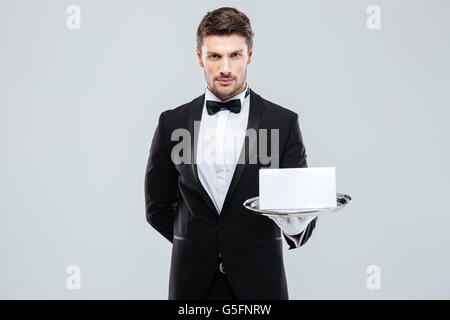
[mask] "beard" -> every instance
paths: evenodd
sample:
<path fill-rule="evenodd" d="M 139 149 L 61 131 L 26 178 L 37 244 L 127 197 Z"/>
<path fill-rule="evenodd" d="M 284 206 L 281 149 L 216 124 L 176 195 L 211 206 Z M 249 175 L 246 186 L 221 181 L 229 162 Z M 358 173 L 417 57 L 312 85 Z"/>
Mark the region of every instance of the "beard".
<path fill-rule="evenodd" d="M 244 84 L 246 80 L 246 69 L 244 75 L 242 78 L 234 78 L 233 84 L 228 86 L 216 86 L 216 80 L 215 78 L 211 78 L 207 82 L 213 94 L 217 97 L 222 100 L 226 100 L 235 95 L 236 95 L 239 90 Z M 206 75 L 205 73 L 205 77 L 207 78 Z"/>

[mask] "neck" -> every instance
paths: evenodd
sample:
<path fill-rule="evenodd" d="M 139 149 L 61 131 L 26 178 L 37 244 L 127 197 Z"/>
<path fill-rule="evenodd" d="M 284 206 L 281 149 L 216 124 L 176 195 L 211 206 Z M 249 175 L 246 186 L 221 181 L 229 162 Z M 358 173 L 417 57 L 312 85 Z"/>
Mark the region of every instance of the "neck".
<path fill-rule="evenodd" d="M 247 82 L 245 81 L 241 88 L 237 90 L 234 94 L 227 96 L 223 96 L 219 95 L 215 92 L 208 86 L 208 89 L 218 98 L 222 101 L 228 100 L 229 99 L 239 94 L 247 89 Z"/>

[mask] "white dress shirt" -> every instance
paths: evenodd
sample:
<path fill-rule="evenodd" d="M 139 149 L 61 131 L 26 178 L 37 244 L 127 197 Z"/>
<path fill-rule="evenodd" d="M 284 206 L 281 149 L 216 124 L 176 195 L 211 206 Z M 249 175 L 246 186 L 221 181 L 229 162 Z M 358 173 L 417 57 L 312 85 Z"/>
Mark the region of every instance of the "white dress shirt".
<path fill-rule="evenodd" d="M 240 155 L 240 151 L 243 144 L 247 127 L 250 107 L 250 94 L 245 97 L 245 94 L 248 88 L 248 82 L 246 89 L 240 93 L 227 100 L 223 101 L 218 98 L 206 87 L 205 98 L 200 124 L 196 157 L 198 175 L 200 181 L 212 200 L 218 212 L 220 213 Z M 302 218 L 303 217 L 293 218 L 278 217 L 271 219 L 280 227 L 284 234 L 292 240 L 298 248 L 303 237 L 293 237 L 292 235 L 299 234 L 306 228 L 308 224 L 314 217 Z M 224 102 L 233 99 L 241 99 L 241 111 L 238 113 L 234 113 L 226 109 L 223 109 L 212 115 L 207 114 L 206 101 L 209 100 Z"/>

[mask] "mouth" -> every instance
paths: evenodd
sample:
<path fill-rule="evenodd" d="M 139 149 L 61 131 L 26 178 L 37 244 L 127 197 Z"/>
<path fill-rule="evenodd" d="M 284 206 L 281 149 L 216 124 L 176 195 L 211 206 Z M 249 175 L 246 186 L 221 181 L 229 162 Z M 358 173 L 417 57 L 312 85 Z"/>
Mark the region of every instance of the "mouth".
<path fill-rule="evenodd" d="M 231 84 L 234 80 L 230 78 L 220 78 L 216 80 L 220 85 L 227 85 Z"/>

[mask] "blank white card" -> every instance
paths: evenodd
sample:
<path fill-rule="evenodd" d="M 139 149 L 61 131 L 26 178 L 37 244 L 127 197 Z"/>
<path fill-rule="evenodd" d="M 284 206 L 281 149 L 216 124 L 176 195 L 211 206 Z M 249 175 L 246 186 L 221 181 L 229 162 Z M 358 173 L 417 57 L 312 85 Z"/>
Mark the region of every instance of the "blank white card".
<path fill-rule="evenodd" d="M 280 169 L 265 168 L 259 169 L 259 193 L 260 209 L 280 210 L 287 209 L 310 209 L 329 208 L 336 207 L 336 182 L 335 167 L 314 167 L 310 168 L 278 168 Z"/>

